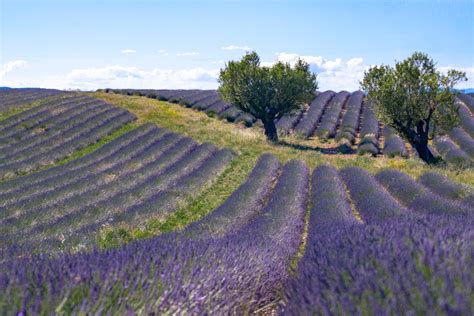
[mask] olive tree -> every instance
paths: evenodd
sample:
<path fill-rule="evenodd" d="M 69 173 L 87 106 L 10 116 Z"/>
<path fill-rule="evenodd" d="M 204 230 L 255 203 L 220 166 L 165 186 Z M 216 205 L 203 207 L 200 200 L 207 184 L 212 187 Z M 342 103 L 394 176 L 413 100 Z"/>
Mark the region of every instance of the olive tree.
<path fill-rule="evenodd" d="M 366 91 L 368 100 L 374 104 L 375 113 L 380 121 L 392 127 L 416 149 L 421 159 L 428 163 L 432 163 L 435 159 L 428 146 L 428 141 L 437 135 L 448 131 L 459 123 L 458 113 L 459 109 L 455 102 L 455 93 L 454 86 L 459 82 L 466 79 L 465 73 L 450 69 L 445 75 L 436 69 L 436 63 L 427 55 L 416 51 L 412 56 L 400 62 L 396 62 L 394 67 L 384 65 L 372 67 L 364 73 L 364 77 L 360 84 L 362 90 Z"/>
<path fill-rule="evenodd" d="M 274 121 L 283 116 L 299 109 L 302 105 L 311 101 L 315 94 L 317 88 L 316 75 L 310 72 L 308 64 L 300 59 L 291 67 L 288 63 L 278 62 L 271 67 L 261 66 L 259 57 L 256 52 L 249 52 L 239 61 L 229 61 L 220 72 L 219 81 L 220 85 L 218 90 L 223 100 L 234 105 L 244 112 L 248 113 L 262 121 L 267 139 L 273 142 L 278 142 L 278 136 Z"/>

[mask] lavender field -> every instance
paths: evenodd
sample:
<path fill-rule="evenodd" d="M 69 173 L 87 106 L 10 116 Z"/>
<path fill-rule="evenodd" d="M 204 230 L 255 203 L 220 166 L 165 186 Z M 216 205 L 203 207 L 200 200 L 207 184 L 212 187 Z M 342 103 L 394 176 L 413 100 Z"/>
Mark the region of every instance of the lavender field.
<path fill-rule="evenodd" d="M 291 315 L 472 315 L 474 310 L 474 187 L 469 181 L 472 169 L 421 168 L 403 141 L 392 129 L 379 123 L 361 91 L 322 92 L 301 112 L 277 121 L 280 133 L 302 138 L 316 137 L 347 142 L 365 156 L 353 155 L 358 167 L 346 162 L 317 161 L 301 149 L 273 147 L 271 152 L 245 149 L 259 144 L 235 125 L 225 126 L 230 136 L 242 143 L 241 148 L 230 142 L 224 148 L 193 133 L 195 126 L 184 120 L 182 124 L 189 134 L 180 133 L 149 120 L 137 107 L 143 100 L 119 95 L 130 107 L 101 100 L 90 93 L 14 89 L 0 92 L 0 112 L 10 113 L 0 124 L 0 315 L 102 315 L 175 315 L 270 314 Z M 173 107 L 175 103 L 250 127 L 257 122 L 254 118 L 221 101 L 215 90 L 126 90 L 114 92 L 143 96 L 169 102 L 162 106 Z M 472 101 L 465 94 L 459 98 L 461 125 L 432 144 L 439 154 L 449 162 L 464 164 L 472 160 Z M 416 172 L 408 174 L 395 166 L 409 162 Z M 160 103 L 156 100 L 146 100 L 156 112 Z M 461 172 L 466 175 L 462 182 L 452 179 Z M 186 113 L 191 117 L 196 111 L 179 108 Z M 174 111 L 161 122 L 171 121 Z M 213 137 L 220 131 L 208 128 Z M 166 230 L 164 224 L 179 223 Z"/>

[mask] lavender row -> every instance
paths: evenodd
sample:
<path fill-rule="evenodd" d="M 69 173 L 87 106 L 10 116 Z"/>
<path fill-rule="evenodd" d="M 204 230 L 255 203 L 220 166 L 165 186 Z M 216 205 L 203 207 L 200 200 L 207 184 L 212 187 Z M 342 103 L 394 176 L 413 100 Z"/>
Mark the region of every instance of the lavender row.
<path fill-rule="evenodd" d="M 155 98 L 173 103 L 176 103 L 202 111 L 211 116 L 216 116 L 221 119 L 225 119 L 230 122 L 243 122 L 247 127 L 251 127 L 255 123 L 256 119 L 252 115 L 244 113 L 236 107 L 221 100 L 216 90 L 116 90 L 110 89 L 106 91 L 131 95 L 140 95 Z"/>
<path fill-rule="evenodd" d="M 292 160 L 285 164 L 277 183 L 270 196 L 267 204 L 261 214 L 247 226 L 238 232 L 239 235 L 246 236 L 246 238 L 262 238 L 267 240 L 280 249 L 280 255 L 286 259 L 290 259 L 291 255 L 295 253 L 301 241 L 301 235 L 303 228 L 305 215 L 308 202 L 309 171 L 306 165 L 302 161 L 296 160 Z"/>
<path fill-rule="evenodd" d="M 388 192 L 409 209 L 423 213 L 455 214 L 461 212 L 468 212 L 468 208 L 461 204 L 446 199 L 431 192 L 418 183 L 409 176 L 397 170 L 389 169 L 379 172 L 376 176 L 377 181 L 383 185 Z"/>
<path fill-rule="evenodd" d="M 385 126 L 383 130 L 384 140 L 385 138 L 383 152 L 384 156 L 393 157 L 398 156 L 406 158 L 408 157 L 408 152 L 404 142 L 401 137 L 394 133 L 394 132 L 389 126 Z"/>
<path fill-rule="evenodd" d="M 461 93 L 456 96 L 468 107 L 472 114 L 473 112 L 474 114 L 474 98 L 470 95 L 462 93 Z"/>
<path fill-rule="evenodd" d="M 363 91 L 356 91 L 348 98 L 347 102 L 346 111 L 342 119 L 340 126 L 340 130 L 336 136 L 336 140 L 346 139 L 354 145 L 356 138 L 359 125 L 360 114 L 362 106 L 364 95 Z"/>
<path fill-rule="evenodd" d="M 469 156 L 458 146 L 451 141 L 448 136 L 441 136 L 436 138 L 433 142 L 436 150 L 447 163 L 459 167 L 466 167 L 471 166 L 472 162 Z"/>
<path fill-rule="evenodd" d="M 455 127 L 450 131 L 449 136 L 466 154 L 468 154 L 471 159 L 474 160 L 474 140 L 464 129 L 457 127 Z"/>
<path fill-rule="evenodd" d="M 474 191 L 473 189 L 458 183 L 452 181 L 446 177 L 440 174 L 432 172 L 426 172 L 419 177 L 418 181 L 422 184 L 429 190 L 434 193 L 440 196 L 455 202 L 459 202 L 474 209 Z"/>
<path fill-rule="evenodd" d="M 320 138 L 325 139 L 332 138 L 335 136 L 337 125 L 339 121 L 341 113 L 344 107 L 346 101 L 350 95 L 350 93 L 346 91 L 341 91 L 336 94 L 331 100 L 328 105 L 326 109 L 319 125 L 316 130 L 316 135 Z"/>
<path fill-rule="evenodd" d="M 357 167 L 349 167 L 341 170 L 340 173 L 343 180 L 350 194 L 350 198 L 365 223 L 375 223 L 383 221 L 388 218 L 409 212 L 406 208 L 401 205 L 396 199 L 385 190 L 375 178 L 366 171 Z"/>
<path fill-rule="evenodd" d="M 463 104 L 459 104 L 459 111 L 460 125 L 473 139 L 474 137 L 474 117 L 471 111 Z"/>
<path fill-rule="evenodd" d="M 194 238 L 207 238 L 210 236 L 223 236 L 229 234 L 234 233 L 250 222 L 263 207 L 273 187 L 272 184 L 279 174 L 280 164 L 274 156 L 269 154 L 263 154 L 259 159 L 245 182 L 227 198 L 225 202 L 209 214 L 200 220 L 191 224 L 185 229 L 185 234 Z"/>
<path fill-rule="evenodd" d="M 210 105 L 220 100 L 219 94 L 214 90 L 207 90 L 187 98 L 185 106 L 200 110 L 204 109 Z"/>
<path fill-rule="evenodd" d="M 290 133 L 302 117 L 304 111 L 302 110 L 298 110 L 294 113 L 292 113 L 284 116 L 276 122 L 276 127 L 279 133 L 283 135 L 286 135 Z"/>
<path fill-rule="evenodd" d="M 202 111 L 215 104 L 220 101 L 220 97 L 216 94 L 211 94 L 211 95 L 199 100 L 195 102 L 190 103 L 192 108 L 198 110 Z"/>
<path fill-rule="evenodd" d="M 129 144 L 137 140 L 149 133 L 156 128 L 153 124 L 145 124 L 133 130 L 120 136 L 112 141 L 107 143 L 98 149 L 91 153 L 78 159 L 72 161 L 65 165 L 57 166 L 38 172 L 0 183 L 0 195 L 26 189 L 32 185 L 41 184 L 41 182 L 49 180 L 55 181 L 54 180 L 63 178 L 71 172 L 76 171 L 80 172 L 86 168 L 94 164 L 99 164 L 108 158 L 113 157 L 116 152 L 124 148 Z"/>
<path fill-rule="evenodd" d="M 358 154 L 367 154 L 377 155 L 379 151 L 378 145 L 379 131 L 379 123 L 375 116 L 372 108 L 372 104 L 366 102 L 363 107 L 361 117 L 360 136 L 360 141 L 358 147 Z"/>
<path fill-rule="evenodd" d="M 473 313 L 472 288 L 474 277 L 472 272 L 473 260 L 472 227 L 474 223 L 473 216 L 409 215 L 402 215 L 366 225 L 358 225 L 337 221 L 320 224 L 310 222 L 309 233 L 306 251 L 297 268 L 297 277 L 285 285 L 286 303 L 279 312 L 286 315 L 410 315 L 414 314 L 459 315 L 469 315 Z"/>
<path fill-rule="evenodd" d="M 314 170 L 312 177 L 312 185 L 311 196 L 312 206 L 310 214 L 310 230 L 317 226 L 323 226 L 331 222 L 358 223 L 352 211 L 348 195 L 347 195 L 345 186 L 339 174 L 338 170 L 333 167 L 326 165 L 321 165 Z"/>
<path fill-rule="evenodd" d="M 310 137 L 314 132 L 328 104 L 335 95 L 335 92 L 328 90 L 317 95 L 315 99 L 311 103 L 308 110 L 295 127 L 295 133 L 305 138 Z"/>

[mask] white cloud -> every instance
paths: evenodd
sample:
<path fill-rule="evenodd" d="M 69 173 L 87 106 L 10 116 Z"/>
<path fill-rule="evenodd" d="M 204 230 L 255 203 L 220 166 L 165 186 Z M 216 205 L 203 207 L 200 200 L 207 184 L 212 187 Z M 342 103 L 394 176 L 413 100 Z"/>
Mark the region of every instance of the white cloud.
<path fill-rule="evenodd" d="M 309 64 L 312 71 L 318 74 L 319 90 L 336 90 L 334 91 L 345 90 L 354 91 L 359 89 L 359 82 L 362 78 L 364 70 L 365 70 L 369 67 L 363 63 L 363 58 L 359 57 L 355 57 L 344 62 L 340 57 L 333 60 L 326 59 L 322 56 L 312 55 L 301 55 L 294 53 L 278 52 L 280 53 L 276 53 L 276 61 L 270 62 L 262 62 L 262 66 L 270 66 L 279 61 L 288 63 L 293 66 L 300 57 Z"/>
<path fill-rule="evenodd" d="M 183 53 L 178 53 L 175 55 L 180 56 L 195 56 L 199 55 L 199 52 L 185 52 Z"/>
<path fill-rule="evenodd" d="M 119 88 L 152 88 L 156 89 L 163 88 L 181 88 L 185 89 L 190 88 L 205 88 L 209 89 L 217 87 L 217 80 L 219 69 L 210 69 L 198 68 L 173 70 L 165 69 L 157 69 L 147 70 L 134 67 L 125 67 L 116 65 L 98 68 L 75 69 L 66 76 L 67 87 L 89 90 L 108 87 Z"/>
<path fill-rule="evenodd" d="M 132 49 L 125 49 L 121 50 L 121 53 L 126 54 L 133 54 L 137 52 L 136 50 Z"/>
<path fill-rule="evenodd" d="M 220 48 L 223 50 L 240 50 L 249 51 L 252 49 L 248 46 L 244 46 L 232 45 L 227 45 L 229 46 L 224 46 Z"/>
<path fill-rule="evenodd" d="M 164 49 L 160 49 L 156 51 L 158 52 L 157 53 L 161 56 L 167 56 L 170 54 Z"/>
<path fill-rule="evenodd" d="M 8 62 L 1 67 L 0 72 L 0 79 L 10 72 L 17 69 L 21 69 L 26 67 L 28 63 L 24 60 L 16 60 Z"/>
<path fill-rule="evenodd" d="M 353 58 L 347 61 L 346 64 L 348 68 L 355 68 L 363 64 L 363 58 L 359 57 L 355 57 L 357 58 Z"/>

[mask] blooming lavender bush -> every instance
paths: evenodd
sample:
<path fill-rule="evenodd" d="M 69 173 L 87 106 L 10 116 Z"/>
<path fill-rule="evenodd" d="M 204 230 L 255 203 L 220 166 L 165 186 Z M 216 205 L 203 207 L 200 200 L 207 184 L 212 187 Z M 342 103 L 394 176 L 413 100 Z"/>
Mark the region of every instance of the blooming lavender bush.
<path fill-rule="evenodd" d="M 392 169 L 388 169 L 378 173 L 375 178 L 396 198 L 404 205 L 409 208 L 416 211 L 428 213 L 455 214 L 461 212 L 469 212 L 469 208 L 459 203 L 453 202 L 435 194 L 426 189 L 409 176 L 397 170 Z"/>
<path fill-rule="evenodd" d="M 282 314 L 295 315 L 342 315 L 397 315 L 420 314 L 453 315 L 469 315 L 474 312 L 473 293 L 474 275 L 471 270 L 474 264 L 473 224 L 473 218 L 472 214 L 460 216 L 430 215 L 420 216 L 405 215 L 388 218 L 384 221 L 365 225 L 353 224 L 339 221 L 325 222 L 318 222 L 316 217 L 310 224 L 307 248 L 303 257 L 298 266 L 297 275 L 294 280 L 285 286 L 286 297 L 288 301 L 282 308 Z"/>
<path fill-rule="evenodd" d="M 446 177 L 440 174 L 432 172 L 426 172 L 419 177 L 418 181 L 422 184 L 429 190 L 436 194 L 448 199 L 455 201 L 460 202 L 474 208 L 474 190 L 471 188 L 452 181 Z"/>
<path fill-rule="evenodd" d="M 474 139 L 463 129 L 458 127 L 454 127 L 450 132 L 449 135 L 451 139 L 452 140 L 467 154 L 468 154 L 472 161 L 473 159 L 474 161 Z"/>
<path fill-rule="evenodd" d="M 461 93 L 456 96 L 468 107 L 470 111 L 474 113 L 474 99 L 472 96 L 462 93 Z"/>
<path fill-rule="evenodd" d="M 362 106 L 364 94 L 362 91 L 356 91 L 350 95 L 350 96 L 347 100 L 346 111 L 343 116 L 341 120 L 340 126 L 340 130 L 335 138 L 338 142 L 339 140 L 346 139 L 353 144 L 355 140 L 359 124 L 360 114 Z"/>
<path fill-rule="evenodd" d="M 372 108 L 372 105 L 365 102 L 362 110 L 360 132 L 360 141 L 357 150 L 359 154 L 369 154 L 376 155 L 379 151 L 378 147 L 379 127 L 379 123 L 376 118 Z"/>
<path fill-rule="evenodd" d="M 385 219 L 405 213 L 409 213 L 409 211 L 405 208 L 386 191 L 375 178 L 366 171 L 357 167 L 349 167 L 341 170 L 340 173 L 343 180 L 349 191 L 351 200 L 362 217 L 363 221 L 367 223 L 372 223 L 387 220 Z"/>
<path fill-rule="evenodd" d="M 433 143 L 437 151 L 441 156 L 448 164 L 452 164 L 454 166 L 462 168 L 471 166 L 472 162 L 469 156 L 458 146 L 452 142 L 452 140 L 447 136 L 440 136 L 435 139 Z"/>
<path fill-rule="evenodd" d="M 385 125 L 383 132 L 385 140 L 384 144 L 383 153 L 385 156 L 392 157 L 398 156 L 406 158 L 408 157 L 408 152 L 404 142 L 403 141 L 400 136 L 399 136 L 389 127 Z"/>
<path fill-rule="evenodd" d="M 467 107 L 467 106 L 461 103 L 462 104 L 458 104 L 459 106 L 459 111 L 460 125 L 473 139 L 474 137 L 474 119 L 473 114 Z"/>
<path fill-rule="evenodd" d="M 337 125 L 339 121 L 340 114 L 348 97 L 349 97 L 350 93 L 346 91 L 339 92 L 332 98 L 324 112 L 323 116 L 320 123 L 315 132 L 318 137 L 325 139 L 334 137 L 336 130 Z"/>
<path fill-rule="evenodd" d="M 193 223 L 185 229 L 185 234 L 194 238 L 201 238 L 210 236 L 220 236 L 234 232 L 234 233 L 250 222 L 262 209 L 269 196 L 273 187 L 273 183 L 279 174 L 280 168 L 280 164 L 275 156 L 268 154 L 263 154 L 259 159 L 245 182 L 236 190 L 231 195 L 225 202 L 207 216 L 198 221 Z"/>
<path fill-rule="evenodd" d="M 313 133 L 316 128 L 319 121 L 325 109 L 330 101 L 334 96 L 335 92 L 329 90 L 321 93 L 317 95 L 317 96 L 311 103 L 308 110 L 295 127 L 295 133 L 305 138 L 310 137 Z"/>

